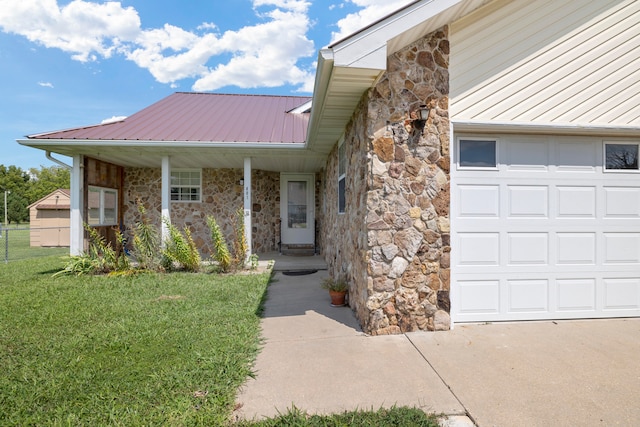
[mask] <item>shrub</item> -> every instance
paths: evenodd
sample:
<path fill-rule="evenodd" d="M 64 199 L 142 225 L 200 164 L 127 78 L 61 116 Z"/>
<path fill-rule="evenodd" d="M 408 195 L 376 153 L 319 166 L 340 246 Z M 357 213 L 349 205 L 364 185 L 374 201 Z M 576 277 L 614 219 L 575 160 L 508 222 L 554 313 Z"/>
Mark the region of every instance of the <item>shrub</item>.
<path fill-rule="evenodd" d="M 161 266 L 161 261 L 160 240 L 157 229 L 154 225 L 151 224 L 142 203 L 138 200 L 137 207 L 141 220 L 134 225 L 133 232 L 133 249 L 132 254 L 136 260 L 140 269 L 151 270 L 158 270 Z"/>
<path fill-rule="evenodd" d="M 209 228 L 213 242 L 213 250 L 212 257 L 214 261 L 217 261 L 219 267 L 222 272 L 226 272 L 230 270 L 232 263 L 231 255 L 225 240 L 215 218 L 211 216 L 207 216 L 207 224 Z"/>
<path fill-rule="evenodd" d="M 162 265 L 168 269 L 173 269 L 177 267 L 185 270 L 194 272 L 200 270 L 201 258 L 199 252 L 191 236 L 190 230 L 185 226 L 183 229 L 184 234 L 179 231 L 175 226 L 171 224 L 167 218 L 163 218 L 163 221 L 167 227 L 169 232 L 169 237 L 165 242 L 165 247 L 162 252 L 163 258 Z"/>

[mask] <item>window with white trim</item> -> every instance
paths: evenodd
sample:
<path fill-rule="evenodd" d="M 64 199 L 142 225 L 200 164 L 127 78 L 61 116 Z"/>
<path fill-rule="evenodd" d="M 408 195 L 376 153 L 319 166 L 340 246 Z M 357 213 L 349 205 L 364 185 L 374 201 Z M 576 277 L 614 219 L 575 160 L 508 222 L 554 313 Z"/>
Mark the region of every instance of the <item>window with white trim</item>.
<path fill-rule="evenodd" d="M 115 189 L 105 188 L 93 186 L 88 186 L 88 198 L 87 203 L 88 209 L 87 222 L 89 225 L 98 226 L 117 225 L 118 221 L 118 191 Z"/>
<path fill-rule="evenodd" d="M 339 142 L 338 151 L 339 160 L 338 171 L 338 213 L 345 213 L 346 201 L 346 146 L 343 139 Z"/>
<path fill-rule="evenodd" d="M 459 167 L 467 169 L 497 169 L 497 139 L 473 138 L 469 138 L 465 137 L 458 139 Z"/>
<path fill-rule="evenodd" d="M 201 202 L 202 184 L 201 173 L 201 169 L 177 169 L 171 171 L 171 201 L 184 202 Z"/>
<path fill-rule="evenodd" d="M 639 171 L 639 166 L 638 158 L 640 150 L 638 143 L 618 142 L 604 142 L 604 167 L 606 171 Z"/>

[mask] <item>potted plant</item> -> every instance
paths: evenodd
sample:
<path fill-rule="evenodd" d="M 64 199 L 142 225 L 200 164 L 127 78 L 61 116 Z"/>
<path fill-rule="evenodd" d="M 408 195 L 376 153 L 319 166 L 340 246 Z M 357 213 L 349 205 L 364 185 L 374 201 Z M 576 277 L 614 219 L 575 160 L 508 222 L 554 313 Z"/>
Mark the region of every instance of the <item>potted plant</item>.
<path fill-rule="evenodd" d="M 340 307 L 345 305 L 345 297 L 348 290 L 348 285 L 346 281 L 342 279 L 334 279 L 330 277 L 323 280 L 322 284 L 322 288 L 328 290 L 331 298 L 331 306 Z"/>

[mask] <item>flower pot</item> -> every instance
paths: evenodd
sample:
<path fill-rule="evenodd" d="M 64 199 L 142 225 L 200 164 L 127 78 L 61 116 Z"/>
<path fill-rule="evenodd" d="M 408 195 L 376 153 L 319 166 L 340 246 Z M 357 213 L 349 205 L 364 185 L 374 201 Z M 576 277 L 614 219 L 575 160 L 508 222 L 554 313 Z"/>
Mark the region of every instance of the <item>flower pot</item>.
<path fill-rule="evenodd" d="M 345 305 L 345 301 L 346 291 L 332 291 L 330 290 L 329 292 L 331 300 L 331 306 L 338 307 L 344 306 Z"/>

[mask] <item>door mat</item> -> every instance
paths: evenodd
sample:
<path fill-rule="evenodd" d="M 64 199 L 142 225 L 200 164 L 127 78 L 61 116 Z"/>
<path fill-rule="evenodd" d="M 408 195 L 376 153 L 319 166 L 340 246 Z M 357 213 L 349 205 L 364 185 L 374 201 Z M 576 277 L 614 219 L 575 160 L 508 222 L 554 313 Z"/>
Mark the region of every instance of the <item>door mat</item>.
<path fill-rule="evenodd" d="M 288 270 L 282 271 L 283 276 L 284 275 L 291 276 L 297 276 L 308 275 L 316 273 L 319 270 L 315 269 L 306 269 L 302 270 Z"/>

